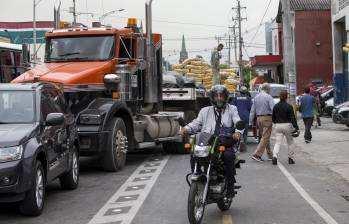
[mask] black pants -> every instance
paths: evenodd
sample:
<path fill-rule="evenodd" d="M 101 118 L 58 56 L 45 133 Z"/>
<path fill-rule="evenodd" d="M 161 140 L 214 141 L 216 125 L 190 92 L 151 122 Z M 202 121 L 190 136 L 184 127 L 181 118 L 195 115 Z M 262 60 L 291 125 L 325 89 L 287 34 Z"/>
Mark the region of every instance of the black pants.
<path fill-rule="evenodd" d="M 303 118 L 304 123 L 305 127 L 304 139 L 310 141 L 312 140 L 311 128 L 313 123 L 314 117 L 309 117 L 311 118 Z"/>
<path fill-rule="evenodd" d="M 232 185 L 236 182 L 235 178 L 236 172 L 235 163 L 235 159 L 236 157 L 234 152 L 229 150 L 228 150 L 224 152 L 223 157 L 224 166 L 225 172 L 225 176 L 228 183 L 228 185 Z"/>

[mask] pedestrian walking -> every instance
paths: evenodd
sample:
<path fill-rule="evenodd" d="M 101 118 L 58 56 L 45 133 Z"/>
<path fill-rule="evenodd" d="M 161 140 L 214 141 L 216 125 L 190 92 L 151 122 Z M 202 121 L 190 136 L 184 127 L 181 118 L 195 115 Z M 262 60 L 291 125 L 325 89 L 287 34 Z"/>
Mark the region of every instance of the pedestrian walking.
<path fill-rule="evenodd" d="M 316 122 L 314 127 L 321 126 L 320 111 L 321 107 L 321 103 L 320 99 L 321 97 L 319 92 L 317 91 L 316 86 L 311 83 L 308 85 L 310 89 L 310 95 L 314 97 L 315 99 L 315 103 L 313 107 L 314 121 Z"/>
<path fill-rule="evenodd" d="M 231 104 L 237 107 L 239 115 L 241 119 L 245 124 L 245 129 L 243 134 L 243 138 L 241 142 L 242 143 L 240 146 L 240 151 L 246 151 L 246 147 L 248 134 L 249 124 L 249 117 L 252 105 L 252 101 L 250 95 L 246 86 L 241 86 L 241 87 L 238 94 L 232 99 Z"/>
<path fill-rule="evenodd" d="M 288 148 L 288 164 L 294 164 L 294 158 L 295 146 L 292 134 L 298 132 L 299 128 L 295 116 L 294 111 L 292 106 L 286 102 L 288 95 L 287 90 L 280 91 L 280 102 L 275 105 L 273 109 L 272 118 L 273 124 L 274 122 L 276 140 L 273 151 L 273 159 L 272 161 L 273 165 L 277 165 L 277 158 L 284 136 L 287 142 Z"/>
<path fill-rule="evenodd" d="M 310 143 L 312 139 L 312 136 L 311 129 L 314 119 L 314 117 L 313 108 L 316 102 L 314 97 L 310 95 L 310 89 L 308 86 L 304 88 L 304 94 L 300 97 L 299 101 L 300 105 L 299 106 L 299 110 L 302 115 L 303 121 L 305 126 L 305 130 L 304 137 L 306 143 Z"/>
<path fill-rule="evenodd" d="M 253 159 L 260 162 L 263 161 L 262 156 L 266 150 L 268 156 L 268 160 L 272 160 L 272 152 L 270 146 L 270 138 L 272 130 L 272 113 L 274 105 L 273 97 L 270 94 L 271 89 L 269 83 L 264 83 L 261 88 L 263 90 L 254 98 L 250 114 L 249 122 L 251 127 L 255 117 L 257 117 L 257 125 L 259 129 L 259 134 L 261 138 L 256 150 L 252 156 L 252 160 Z"/>
<path fill-rule="evenodd" d="M 224 46 L 223 44 L 219 44 L 217 48 L 215 49 L 214 50 L 211 55 L 211 61 L 213 76 L 213 85 L 220 85 L 220 76 L 219 72 L 220 68 L 219 69 L 220 63 L 220 61 L 221 57 L 222 57 L 220 52 L 221 52 Z"/>

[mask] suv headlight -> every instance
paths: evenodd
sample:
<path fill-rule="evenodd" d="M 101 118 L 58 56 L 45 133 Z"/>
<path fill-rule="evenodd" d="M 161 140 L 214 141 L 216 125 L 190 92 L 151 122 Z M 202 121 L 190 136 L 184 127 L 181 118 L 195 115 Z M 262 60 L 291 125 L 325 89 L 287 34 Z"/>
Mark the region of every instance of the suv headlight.
<path fill-rule="evenodd" d="M 210 146 L 200 146 L 196 145 L 194 149 L 194 156 L 197 157 L 207 157 L 209 154 L 210 150 Z"/>
<path fill-rule="evenodd" d="M 16 146 L 12 147 L 0 148 L 0 162 L 8 162 L 18 160 L 22 158 L 23 151 L 23 147 L 21 146 Z"/>

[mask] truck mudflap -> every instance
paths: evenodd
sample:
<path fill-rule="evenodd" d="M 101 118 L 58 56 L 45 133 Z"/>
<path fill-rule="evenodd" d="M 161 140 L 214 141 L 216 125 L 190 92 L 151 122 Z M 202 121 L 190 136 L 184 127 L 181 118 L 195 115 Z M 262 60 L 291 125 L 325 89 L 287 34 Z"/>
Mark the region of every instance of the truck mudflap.
<path fill-rule="evenodd" d="M 106 131 L 101 131 L 101 132 L 92 130 L 95 128 L 91 128 L 91 131 L 88 131 L 86 127 L 84 127 L 84 131 L 78 131 L 78 139 L 80 150 L 80 155 L 85 156 L 87 156 L 97 154 L 105 151 L 106 150 L 106 146 L 110 132 Z"/>
<path fill-rule="evenodd" d="M 86 155 L 86 156 L 104 152 L 106 148 L 110 133 L 111 132 L 107 130 L 107 126 L 111 119 L 115 117 L 119 117 L 125 122 L 127 129 L 126 131 L 129 142 L 132 148 L 133 140 L 133 127 L 132 116 L 130 111 L 127 107 L 126 103 L 121 101 L 117 101 L 109 98 L 97 98 L 91 102 L 88 107 L 81 111 L 76 118 L 80 149 L 81 151 L 81 155 Z"/>

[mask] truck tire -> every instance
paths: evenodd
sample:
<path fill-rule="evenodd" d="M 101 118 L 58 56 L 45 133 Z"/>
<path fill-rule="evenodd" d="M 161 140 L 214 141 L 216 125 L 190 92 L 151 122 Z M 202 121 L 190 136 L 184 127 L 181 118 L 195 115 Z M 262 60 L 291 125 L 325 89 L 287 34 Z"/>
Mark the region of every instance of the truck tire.
<path fill-rule="evenodd" d="M 127 146 L 126 127 L 124 122 L 121 118 L 115 117 L 110 122 L 108 129 L 110 132 L 106 151 L 102 158 L 102 166 L 105 171 L 116 172 L 124 167 L 126 162 Z"/>
<path fill-rule="evenodd" d="M 31 188 L 26 194 L 25 198 L 19 205 L 19 209 L 21 214 L 31 216 L 39 216 L 42 212 L 44 207 L 45 191 L 45 173 L 41 162 L 40 161 L 36 161 L 34 174 L 32 187 Z"/>
<path fill-rule="evenodd" d="M 191 151 L 187 151 L 184 147 L 184 143 L 178 142 L 164 142 L 163 144 L 162 142 L 163 148 L 163 149 L 166 153 L 171 154 L 187 154 Z"/>
<path fill-rule="evenodd" d="M 67 174 L 62 175 L 59 179 L 60 183 L 62 189 L 67 190 L 73 190 L 77 188 L 79 183 L 79 159 L 77 151 L 75 147 L 73 149 L 72 156 L 71 167 Z"/>

